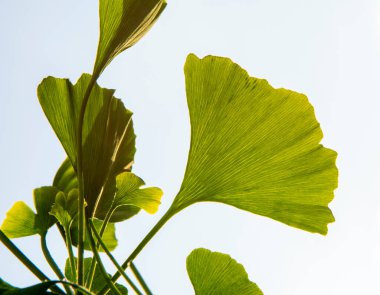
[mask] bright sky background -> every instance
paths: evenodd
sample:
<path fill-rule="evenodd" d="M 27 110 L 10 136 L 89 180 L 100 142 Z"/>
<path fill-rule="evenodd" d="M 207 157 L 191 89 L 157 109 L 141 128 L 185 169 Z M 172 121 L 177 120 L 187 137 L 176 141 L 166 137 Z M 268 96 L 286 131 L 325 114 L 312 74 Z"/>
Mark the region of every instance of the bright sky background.
<path fill-rule="evenodd" d="M 307 94 L 315 109 L 325 135 L 323 143 L 338 152 L 338 164 L 340 171 L 339 187 L 331 206 L 337 221 L 330 226 L 327 238 L 288 227 L 280 223 L 223 205 L 213 204 L 197 204 L 174 217 L 143 251 L 136 261 L 155 294 L 194 294 L 184 266 L 186 257 L 194 248 L 203 247 L 229 254 L 244 265 L 251 279 L 259 285 L 266 295 L 335 295 L 380 294 L 380 1 L 370 0 L 172 0 L 156 25 L 140 43 L 117 58 L 100 79 L 101 86 L 117 89 L 116 93 L 134 113 L 135 129 L 138 136 L 135 171 L 149 185 L 161 187 L 165 192 L 160 212 L 155 217 L 145 213 L 117 227 L 120 247 L 114 253 L 122 262 L 169 206 L 180 186 L 186 163 L 190 135 L 184 85 L 183 64 L 188 53 L 192 52 L 201 57 L 210 54 L 230 57 L 254 76 L 267 79 L 274 87 L 283 87 Z M 91 72 L 98 40 L 98 22 L 97 1 L 0 0 L 0 210 L 0 220 L 16 200 L 23 200 L 32 206 L 32 188 L 50 184 L 57 168 L 66 156 L 42 112 L 36 96 L 36 86 L 46 76 L 68 77 L 74 81 L 84 72 Z M 18 287 L 36 283 L 37 279 L 1 245 L 0 250 L 0 277 Z M 54 277 L 42 257 L 38 237 L 14 240 L 45 272 Z M 55 230 L 48 235 L 48 243 L 61 267 L 67 257 L 62 241 Z"/>

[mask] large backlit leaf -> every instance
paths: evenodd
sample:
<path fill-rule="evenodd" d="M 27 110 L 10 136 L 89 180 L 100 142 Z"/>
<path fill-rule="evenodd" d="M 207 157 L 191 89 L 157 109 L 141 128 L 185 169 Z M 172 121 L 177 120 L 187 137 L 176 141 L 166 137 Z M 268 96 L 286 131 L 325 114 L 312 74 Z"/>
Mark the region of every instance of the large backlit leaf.
<path fill-rule="evenodd" d="M 163 192 L 160 188 L 154 187 L 140 188 L 146 184 L 141 178 L 130 172 L 125 172 L 118 175 L 116 179 L 116 184 L 117 190 L 115 198 L 111 204 L 100 203 L 99 209 L 112 207 L 113 213 L 111 219 L 112 222 L 118 222 L 126 219 L 138 212 L 136 208 L 140 209 L 140 208 L 151 214 L 153 214 L 157 212 Z M 107 212 L 105 209 L 104 211 L 98 210 L 99 216 L 104 217 Z"/>
<path fill-rule="evenodd" d="M 92 286 L 90 290 L 91 291 L 97 294 L 106 284 L 106 282 L 101 272 L 99 266 L 98 268 L 98 264 L 95 269 L 95 272 Z M 73 271 L 72 273 L 71 265 L 69 259 L 66 260 L 65 269 L 65 274 L 66 278 L 70 281 L 75 282 L 75 276 L 73 276 Z M 92 258 L 85 258 L 84 261 L 84 272 L 85 280 L 86 282 L 89 274 L 90 268 L 92 262 Z M 128 290 L 122 285 L 116 283 L 115 285 L 121 293 L 122 294 L 128 294 Z"/>
<path fill-rule="evenodd" d="M 166 0 L 99 0 L 100 31 L 100 35 L 97 56 L 94 69 L 94 76 L 99 75 L 104 69 L 113 59 L 113 58 L 126 49 L 132 46 L 142 38 L 156 21 L 166 6 Z"/>
<path fill-rule="evenodd" d="M 172 210 L 178 211 L 196 202 L 211 201 L 225 203 L 250 212 L 269 217 L 289 225 L 312 232 L 327 234 L 327 224 L 335 220 L 327 205 L 333 198 L 333 192 L 337 185 L 336 152 L 321 146 L 322 132 L 315 117 L 313 109 L 306 96 L 286 89 L 276 89 L 270 86 L 267 81 L 251 77 L 241 68 L 229 59 L 210 56 L 200 60 L 194 55 L 189 55 L 185 66 L 186 88 L 191 125 L 191 143 L 186 171 L 180 192 L 176 198 Z"/>
<path fill-rule="evenodd" d="M 126 109 L 121 101 L 113 96 L 114 90 L 101 88 L 96 83 L 92 90 L 86 110 L 83 125 L 83 166 L 84 190 L 88 213 L 91 215 L 101 192 L 107 181 L 115 182 L 114 177 L 128 167 L 133 160 L 135 149 L 135 137 L 131 119 L 132 113 Z M 73 166 L 76 167 L 77 156 L 76 151 L 77 136 L 76 129 L 78 124 L 80 107 L 86 90 L 91 80 L 91 75 L 83 74 L 75 85 L 71 84 L 69 80 L 50 77 L 44 79 L 38 88 L 38 94 L 41 105 L 50 123 L 61 142 Z"/>
<path fill-rule="evenodd" d="M 17 238 L 29 236 L 37 234 L 41 234 L 41 228 L 38 222 L 37 216 L 29 206 L 22 201 L 18 201 L 13 205 L 11 209 L 7 212 L 6 217 L 1 226 L 1 230 L 10 238 Z"/>
<path fill-rule="evenodd" d="M 216 252 L 212 252 L 209 250 L 200 248 L 192 251 L 192 252 L 187 259 L 187 270 L 196 295 L 229 295 L 233 294 L 250 295 L 262 295 L 263 293 L 256 284 L 250 281 L 244 267 L 226 254 Z"/>
<path fill-rule="evenodd" d="M 59 191 L 54 187 L 45 186 L 34 190 L 34 203 L 36 208 L 37 214 L 27 205 L 21 201 L 16 202 L 11 209 L 7 212 L 6 217 L 1 227 L 4 233 L 10 238 L 18 238 L 38 234 L 45 234 L 49 228 L 55 224 L 56 219 L 48 213 L 54 203 L 56 195 Z"/>

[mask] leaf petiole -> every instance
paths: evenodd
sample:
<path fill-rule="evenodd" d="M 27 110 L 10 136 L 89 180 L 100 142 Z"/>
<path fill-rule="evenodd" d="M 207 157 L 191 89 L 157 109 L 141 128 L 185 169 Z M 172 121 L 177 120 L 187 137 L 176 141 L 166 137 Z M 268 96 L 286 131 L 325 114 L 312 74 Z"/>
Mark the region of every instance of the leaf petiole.
<path fill-rule="evenodd" d="M 136 278 L 146 293 L 148 295 L 153 295 L 153 294 L 149 288 L 147 284 L 142 276 L 133 262 L 134 261 L 131 261 L 130 266 L 131 269 Z"/>
<path fill-rule="evenodd" d="M 98 243 L 100 244 L 103 249 L 120 273 L 131 287 L 138 295 L 144 295 L 127 275 L 124 271 L 110 252 L 107 247 L 102 240 L 93 223 L 90 219 L 89 222 L 89 223 L 92 230 L 96 238 Z M 147 293 L 150 294 L 152 293 Z"/>
<path fill-rule="evenodd" d="M 97 77 L 92 76 L 88 86 L 85 93 L 81 106 L 79 115 L 79 119 L 77 129 L 77 166 L 78 188 L 79 191 L 78 204 L 78 259 L 77 276 L 79 285 L 84 285 L 84 245 L 86 225 L 85 218 L 86 217 L 85 210 L 84 184 L 83 171 L 83 150 L 82 143 L 83 125 L 85 112 L 88 101 L 90 97 L 91 91 L 96 82 Z"/>
<path fill-rule="evenodd" d="M 122 295 L 116 287 L 111 279 L 107 273 L 104 266 L 102 262 L 98 251 L 94 240 L 92 234 L 92 232 L 90 224 L 90 220 L 88 218 L 87 222 L 86 227 L 92 251 L 99 266 L 99 268 L 107 284 L 109 289 L 110 289 L 115 293 L 113 294 Z"/>
<path fill-rule="evenodd" d="M 161 218 L 151 230 L 140 243 L 125 261 L 121 266 L 122 270 L 126 270 L 130 264 L 147 244 L 155 235 L 166 223 L 169 219 L 177 213 L 177 211 L 172 208 L 170 208 Z M 120 277 L 120 273 L 116 272 L 111 279 L 113 281 L 111 282 L 116 282 L 119 277 Z M 107 287 L 104 287 L 99 293 L 98 295 L 104 295 L 108 291 Z"/>
<path fill-rule="evenodd" d="M 49 250 L 47 246 L 46 239 L 46 232 L 42 234 L 40 240 L 41 244 L 41 248 L 46 260 L 52 269 L 59 279 L 59 280 L 63 280 L 64 278 L 64 276 L 60 269 L 51 255 Z M 73 294 L 72 290 L 66 285 L 64 285 L 64 287 L 67 293 L 71 295 Z"/>
<path fill-rule="evenodd" d="M 66 246 L 68 251 L 70 264 L 71 266 L 72 274 L 75 279 L 75 282 L 77 282 L 77 276 L 75 260 L 73 251 L 72 246 L 72 241 L 71 237 L 70 228 L 67 228 L 66 230 L 65 228 Z"/>
<path fill-rule="evenodd" d="M 96 259 L 92 259 L 92 260 L 88 277 L 86 283 L 86 287 L 91 288 L 94 277 L 96 266 Z M 112 215 L 112 205 L 111 205 L 103 221 L 99 234 L 100 238 L 102 237 L 110 219 Z M 96 248 L 99 249 L 99 242 L 96 243 Z M 93 226 L 92 222 L 91 220 L 91 223 Z"/>

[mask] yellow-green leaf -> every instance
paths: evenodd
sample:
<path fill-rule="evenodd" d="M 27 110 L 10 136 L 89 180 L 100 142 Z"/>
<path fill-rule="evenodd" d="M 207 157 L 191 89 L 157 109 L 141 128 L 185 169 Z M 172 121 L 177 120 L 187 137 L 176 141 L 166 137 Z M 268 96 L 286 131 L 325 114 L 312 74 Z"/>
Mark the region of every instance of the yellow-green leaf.
<path fill-rule="evenodd" d="M 263 293 L 256 284 L 250 281 L 244 267 L 229 256 L 229 255 L 217 252 L 212 252 L 209 250 L 201 248 L 192 251 L 186 260 L 188 274 L 194 288 L 196 295 L 229 295 L 233 294 L 246 295 L 262 295 Z"/>
<path fill-rule="evenodd" d="M 56 219 L 48 213 L 54 203 L 56 194 L 59 192 L 55 187 L 46 186 L 38 188 L 33 191 L 35 208 L 36 208 L 37 214 L 27 205 L 21 201 L 16 202 L 11 209 L 7 212 L 6 217 L 1 227 L 2 231 L 10 238 L 18 238 L 38 234 L 42 235 L 47 232 L 48 229 L 56 223 Z"/>
<path fill-rule="evenodd" d="M 94 69 L 94 76 L 98 76 L 111 61 L 121 52 L 132 46 L 142 38 L 148 31 L 158 18 L 166 6 L 166 0 L 99 0 L 100 33 L 97 56 Z"/>
<path fill-rule="evenodd" d="M 91 92 L 84 117 L 83 128 L 83 165 L 84 193 L 87 204 L 87 213 L 91 215 L 102 190 L 108 180 L 111 183 L 115 182 L 116 175 L 128 168 L 132 162 L 135 152 L 135 137 L 131 119 L 132 113 L 126 109 L 121 101 L 113 96 L 114 90 L 101 88 L 96 83 Z M 74 86 L 69 80 L 50 77 L 44 79 L 38 88 L 38 96 L 43 110 L 66 152 L 73 167 L 76 167 L 77 155 L 77 130 L 80 109 L 85 92 L 91 82 L 92 77 L 84 73 Z M 56 183 L 61 184 L 57 179 Z"/>
<path fill-rule="evenodd" d="M 335 220 L 328 206 L 329 202 L 333 199 L 333 192 L 337 185 L 336 152 L 321 146 L 322 132 L 315 116 L 313 108 L 305 95 L 285 89 L 276 89 L 269 85 L 267 81 L 248 76 L 247 72 L 229 59 L 211 56 L 200 59 L 193 55 L 189 55 L 185 67 L 187 97 L 191 124 L 191 143 L 186 171 L 181 189 L 174 202 L 172 209 L 176 212 L 196 202 L 211 201 L 225 203 L 256 214 L 263 215 L 300 229 L 323 234 L 327 234 L 327 224 Z"/>
<path fill-rule="evenodd" d="M 1 230 L 10 238 L 17 238 L 29 236 L 42 233 L 36 214 L 33 211 L 28 205 L 21 201 L 18 201 L 13 205 L 11 209 L 7 212 L 6 217 L 1 226 Z"/>
<path fill-rule="evenodd" d="M 117 192 L 112 204 L 100 203 L 98 213 L 102 219 L 108 211 L 100 209 L 105 208 L 109 208 L 111 205 L 114 211 L 111 218 L 111 222 L 118 222 L 126 219 L 137 213 L 135 208 L 140 208 L 151 214 L 153 214 L 157 212 L 163 192 L 159 187 L 154 187 L 140 188 L 146 184 L 141 178 L 130 172 L 125 172 L 117 175 L 116 182 Z"/>

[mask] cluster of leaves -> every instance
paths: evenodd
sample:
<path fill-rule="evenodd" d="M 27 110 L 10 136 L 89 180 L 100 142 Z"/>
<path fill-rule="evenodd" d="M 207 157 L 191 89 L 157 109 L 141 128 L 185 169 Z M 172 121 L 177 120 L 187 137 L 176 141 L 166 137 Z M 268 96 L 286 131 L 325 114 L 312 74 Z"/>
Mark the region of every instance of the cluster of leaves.
<path fill-rule="evenodd" d="M 327 234 L 327 225 L 335 220 L 328 206 L 337 185 L 336 153 L 320 144 L 322 133 L 312 107 L 304 95 L 285 89 L 275 89 L 264 80 L 250 77 L 247 72 L 227 58 L 208 56 L 201 59 L 190 53 L 185 64 L 186 89 L 191 125 L 191 143 L 186 171 L 182 185 L 170 208 L 147 236 L 121 266 L 115 261 L 110 253 L 117 245 L 114 224 L 132 218 L 142 209 L 149 213 L 157 212 L 163 192 L 158 187 L 145 187 L 145 182 L 131 171 L 136 150 L 132 114 L 114 94 L 114 90 L 100 87 L 96 81 L 106 67 L 120 53 L 133 45 L 144 35 L 160 16 L 166 5 L 165 0 L 99 0 L 100 34 L 97 56 L 92 74 L 83 74 L 75 85 L 67 79 L 46 77 L 38 87 L 38 98 L 46 116 L 67 154 L 51 185 L 34 189 L 35 212 L 23 202 L 16 202 L 9 211 L 1 227 L 3 243 L 8 238 L 19 238 L 37 234 L 41 236 L 42 250 L 60 281 L 50 281 L 32 287 L 39 291 L 27 293 L 1 281 L 0 294 L 42 294 L 57 283 L 63 282 L 67 293 L 72 293 L 71 287 L 79 288 L 79 292 L 103 294 L 110 288 L 114 294 L 127 294 L 127 288 L 114 282 L 122 275 L 135 293 L 142 294 L 124 272 L 147 243 L 171 217 L 192 204 L 200 202 L 218 202 L 274 219 L 291 226 L 311 232 Z M 205 249 L 196 249 L 187 257 L 187 270 L 196 294 L 262 294 L 258 286 L 250 281 L 243 267 L 227 255 Z M 68 257 L 64 274 L 54 262 L 46 246 L 46 234 L 53 225 L 58 226 L 68 250 Z M 119 271 L 112 277 L 106 272 L 97 251 L 105 251 Z M 94 258 L 82 258 L 84 249 L 92 251 Z M 72 246 L 78 246 L 78 259 L 74 255 Z M 149 294 L 143 280 L 139 280 L 144 290 Z"/>

